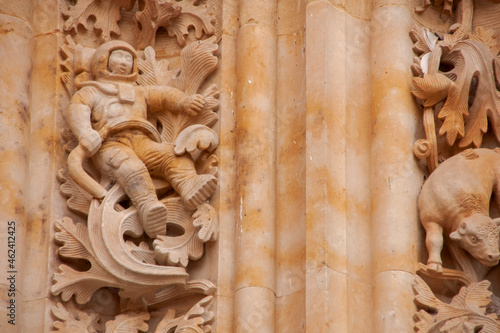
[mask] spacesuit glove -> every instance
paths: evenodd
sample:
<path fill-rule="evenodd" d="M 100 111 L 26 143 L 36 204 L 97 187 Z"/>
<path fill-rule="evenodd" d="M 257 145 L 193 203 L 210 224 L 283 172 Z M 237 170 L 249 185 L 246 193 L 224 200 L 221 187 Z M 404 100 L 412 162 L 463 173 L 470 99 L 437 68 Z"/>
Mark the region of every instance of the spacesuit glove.
<path fill-rule="evenodd" d="M 193 94 L 195 95 L 185 95 L 181 101 L 185 113 L 191 116 L 195 116 L 199 114 L 202 110 L 206 102 L 202 95 L 198 94 Z"/>
<path fill-rule="evenodd" d="M 100 148 L 102 143 L 102 139 L 97 131 L 96 131 L 92 129 L 88 131 L 81 137 L 79 142 L 80 144 L 86 152 L 88 156 L 91 156 L 95 154 Z"/>

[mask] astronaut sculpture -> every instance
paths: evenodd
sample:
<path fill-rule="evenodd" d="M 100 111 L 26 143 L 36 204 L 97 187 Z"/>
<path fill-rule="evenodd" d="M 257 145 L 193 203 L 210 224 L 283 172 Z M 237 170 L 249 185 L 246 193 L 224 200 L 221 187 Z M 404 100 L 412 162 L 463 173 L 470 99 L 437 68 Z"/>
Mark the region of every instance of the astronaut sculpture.
<path fill-rule="evenodd" d="M 71 99 L 68 111 L 68 120 L 71 130 L 78 140 L 79 146 L 69 155 L 68 162 L 70 174 L 77 184 L 96 198 L 102 198 L 106 193 L 104 188 L 84 172 L 81 163 L 84 158 L 91 158 L 103 176 L 121 186 L 137 211 L 139 219 L 147 235 L 152 238 L 166 233 L 166 222 L 167 210 L 164 204 L 158 200 L 151 176 L 165 180 L 180 196 L 185 206 L 189 209 L 194 210 L 214 193 L 217 186 L 217 178 L 210 174 L 198 175 L 191 155 L 186 153 L 178 157 L 174 152 L 174 143 L 162 142 L 156 127 L 148 119 L 148 114 L 158 112 L 186 113 L 191 116 L 195 116 L 202 111 L 205 101 L 201 94 L 188 95 L 176 88 L 164 86 L 141 86 L 136 84 L 138 73 L 138 59 L 135 49 L 127 43 L 120 41 L 110 41 L 97 48 L 90 62 L 91 80 L 80 83 L 81 87 Z"/>

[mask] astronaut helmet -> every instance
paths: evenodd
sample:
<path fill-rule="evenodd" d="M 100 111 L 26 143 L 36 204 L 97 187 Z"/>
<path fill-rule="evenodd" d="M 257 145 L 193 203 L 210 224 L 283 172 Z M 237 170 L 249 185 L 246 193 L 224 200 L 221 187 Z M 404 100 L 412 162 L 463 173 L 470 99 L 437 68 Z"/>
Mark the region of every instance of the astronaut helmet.
<path fill-rule="evenodd" d="M 104 43 L 97 48 L 91 60 L 91 72 L 94 80 L 99 81 L 104 81 L 134 83 L 136 82 L 138 73 L 138 58 L 135 49 L 129 44 L 125 42 L 116 40 Z M 132 67 L 130 73 L 114 73 L 110 71 L 109 62 L 111 53 L 117 50 L 127 51 L 132 57 Z"/>

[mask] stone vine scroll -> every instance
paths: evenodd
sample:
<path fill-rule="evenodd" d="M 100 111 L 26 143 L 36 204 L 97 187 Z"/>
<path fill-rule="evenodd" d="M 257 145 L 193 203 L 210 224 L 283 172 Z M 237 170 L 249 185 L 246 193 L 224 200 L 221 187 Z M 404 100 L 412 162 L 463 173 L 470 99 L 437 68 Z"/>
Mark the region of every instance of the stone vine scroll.
<path fill-rule="evenodd" d="M 54 223 L 55 239 L 62 262 L 54 274 L 51 292 L 60 302 L 52 308 L 54 332 L 210 332 L 213 315 L 209 310 L 216 289 L 212 281 L 190 278 L 188 263 L 204 257 L 204 243 L 218 240 L 218 216 L 210 202 L 218 186 L 218 160 L 214 152 L 218 146 L 218 135 L 212 128 L 218 121 L 219 94 L 216 84 L 207 84 L 207 78 L 218 66 L 217 52 L 220 33 L 217 29 L 217 19 L 221 9 L 217 1 L 138 1 L 87 0 L 69 4 L 64 12 L 66 39 L 60 50 L 62 71 L 61 80 L 69 95 L 68 108 L 61 110 L 69 125 L 61 132 L 66 141 L 67 165 L 58 171 L 61 192 L 67 199 L 67 205 L 79 218 L 62 217 Z M 168 59 L 157 59 L 155 47 L 156 30 L 162 26 L 183 48 L 180 54 L 180 68 L 170 69 Z M 88 310 L 98 291 L 106 289 L 116 298 L 117 309 L 111 316 Z M 79 25 L 88 31 L 93 30 L 101 38 L 98 45 L 80 44 Z M 117 39 L 122 24 L 133 24 L 135 45 Z M 121 22 L 121 10 L 135 12 L 134 20 Z M 194 38 L 188 38 L 190 27 L 194 27 Z M 88 24 L 91 16 L 95 17 L 94 25 Z"/>
<path fill-rule="evenodd" d="M 415 157 L 427 160 L 427 166 L 430 174 L 423 185 L 418 201 L 419 216 L 426 233 L 426 246 L 429 257 L 426 264 L 420 263 L 414 286 L 416 304 L 420 310 L 414 315 L 416 331 L 424 333 L 450 332 L 500 332 L 498 297 L 491 292 L 491 284 L 498 283 L 489 278 L 498 265 L 500 257 L 499 241 L 500 219 L 491 215 L 490 208 L 500 209 L 500 148 L 500 97 L 499 62 L 500 44 L 497 38 L 500 32 L 488 27 L 474 26 L 474 4 L 471 0 L 453 1 L 444 1 L 442 11 L 448 15 L 455 15 L 455 22 L 445 35 L 419 27 L 411 31 L 410 35 L 414 43 L 415 60 L 412 69 L 414 76 L 412 93 L 423 109 L 423 123 L 426 137 L 417 141 L 414 147 Z M 489 127 L 496 142 L 496 146 L 482 147 Z M 417 14 L 430 9 L 431 2 L 425 1 L 416 10 Z"/>

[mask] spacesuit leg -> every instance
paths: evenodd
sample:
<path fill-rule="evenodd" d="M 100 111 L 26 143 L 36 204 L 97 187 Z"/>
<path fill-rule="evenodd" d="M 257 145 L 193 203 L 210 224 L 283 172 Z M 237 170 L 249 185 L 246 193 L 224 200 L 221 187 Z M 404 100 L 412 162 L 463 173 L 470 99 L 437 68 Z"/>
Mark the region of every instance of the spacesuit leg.
<path fill-rule="evenodd" d="M 145 164 L 148 170 L 154 175 L 163 178 L 169 182 L 174 189 L 181 197 L 185 205 L 190 209 L 194 210 L 213 195 L 217 187 L 217 178 L 209 174 L 198 175 L 196 171 L 193 159 L 187 153 L 181 156 L 175 156 L 173 144 L 165 143 L 157 143 L 150 140 L 146 142 L 142 141 L 140 151 L 137 151 L 139 157 Z"/>
<path fill-rule="evenodd" d="M 130 147 L 117 143 L 109 147 L 105 147 L 99 151 L 97 155 L 99 163 L 104 166 L 104 170 L 110 178 L 119 184 L 124 190 L 137 210 L 141 222 L 146 233 L 149 237 L 154 238 L 158 235 L 166 235 L 167 208 L 158 199 L 151 178 L 145 165 L 136 155 Z"/>

